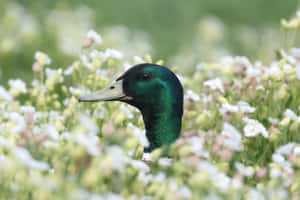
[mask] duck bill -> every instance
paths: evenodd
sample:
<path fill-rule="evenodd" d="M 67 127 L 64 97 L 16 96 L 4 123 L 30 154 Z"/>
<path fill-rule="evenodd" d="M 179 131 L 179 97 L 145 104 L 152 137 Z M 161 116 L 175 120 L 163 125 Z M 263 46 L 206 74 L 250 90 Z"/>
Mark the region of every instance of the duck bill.
<path fill-rule="evenodd" d="M 89 102 L 108 101 L 113 101 L 130 99 L 130 97 L 126 96 L 123 90 L 123 80 L 118 80 L 113 83 L 108 87 L 101 90 L 79 98 L 79 102 Z"/>

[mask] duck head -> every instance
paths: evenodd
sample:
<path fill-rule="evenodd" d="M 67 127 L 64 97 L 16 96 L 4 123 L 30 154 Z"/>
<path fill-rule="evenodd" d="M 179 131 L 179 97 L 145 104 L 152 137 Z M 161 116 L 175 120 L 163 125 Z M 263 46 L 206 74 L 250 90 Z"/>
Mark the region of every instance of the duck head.
<path fill-rule="evenodd" d="M 165 67 L 153 64 L 146 64 L 137 65 L 131 68 L 114 81 L 109 87 L 94 93 L 79 98 L 80 102 L 114 101 L 119 101 L 127 103 L 139 109 L 142 114 L 146 129 L 146 135 L 151 145 L 145 149 L 145 152 L 150 152 L 154 149 L 166 144 L 172 144 L 179 136 L 181 125 L 181 121 L 183 113 L 183 89 L 180 82 L 174 73 Z"/>

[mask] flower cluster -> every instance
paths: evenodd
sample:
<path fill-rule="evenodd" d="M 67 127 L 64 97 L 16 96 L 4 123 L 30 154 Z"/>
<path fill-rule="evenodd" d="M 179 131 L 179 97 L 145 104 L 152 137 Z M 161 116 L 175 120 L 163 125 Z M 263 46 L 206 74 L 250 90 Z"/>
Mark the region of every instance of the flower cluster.
<path fill-rule="evenodd" d="M 223 57 L 219 63 L 199 63 L 193 76 L 178 75 L 185 89 L 183 128 L 180 138 L 173 144 L 156 150 L 149 154 L 144 154 L 142 149 L 150 144 L 145 135 L 141 114 L 130 106 L 120 103 L 78 103 L 77 99 L 80 95 L 103 88 L 109 84 L 111 77 L 133 65 L 142 62 L 162 64 L 161 60 L 154 62 L 149 55 L 142 57 L 130 55 L 119 49 L 104 48 L 105 39 L 93 30 L 88 32 L 80 57 L 65 69 L 52 66 L 50 57 L 42 52 L 36 52 L 33 66 L 34 80 L 28 84 L 19 79 L 9 79 L 8 88 L 0 85 L 0 192 L 2 198 L 8 199 L 148 199 L 297 199 L 300 194 L 300 134 L 300 79 L 299 75 L 300 57 L 300 49 L 281 50 L 281 58 L 266 66 L 260 62 L 253 63 L 244 57 Z"/>

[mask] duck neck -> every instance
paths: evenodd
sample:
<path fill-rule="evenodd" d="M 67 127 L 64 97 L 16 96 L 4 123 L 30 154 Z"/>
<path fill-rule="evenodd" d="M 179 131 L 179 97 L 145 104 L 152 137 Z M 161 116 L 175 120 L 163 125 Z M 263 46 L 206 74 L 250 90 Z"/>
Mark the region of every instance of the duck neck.
<path fill-rule="evenodd" d="M 161 104 L 155 104 L 154 106 L 141 108 L 141 110 L 146 130 L 146 136 L 150 143 L 149 147 L 145 148 L 144 152 L 150 152 L 155 149 L 165 144 L 170 144 L 174 142 L 179 136 L 180 131 L 181 127 L 181 122 L 182 112 L 175 110 L 181 105 L 173 104 L 159 103 Z"/>

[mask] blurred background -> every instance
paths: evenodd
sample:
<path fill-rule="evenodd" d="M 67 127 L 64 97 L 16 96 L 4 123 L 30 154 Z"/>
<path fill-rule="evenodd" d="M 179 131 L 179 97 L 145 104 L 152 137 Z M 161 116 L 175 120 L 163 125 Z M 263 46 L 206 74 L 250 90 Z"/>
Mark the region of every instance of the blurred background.
<path fill-rule="evenodd" d="M 59 67 L 66 68 L 76 59 L 82 51 L 81 47 L 85 39 L 88 30 L 94 29 L 103 37 L 103 44 L 98 49 L 108 47 L 123 51 L 127 59 L 132 59 L 132 56 L 144 56 L 149 53 L 154 59 L 162 59 L 166 61 L 166 65 L 177 65 L 182 73 L 192 73 L 200 62 L 218 62 L 220 57 L 229 55 L 234 56 L 238 55 L 247 56 L 251 61 L 262 60 L 265 64 L 275 57 L 275 50 L 281 48 L 280 19 L 292 17 L 300 5 L 300 0 L 253 0 L 249 1 L 239 0 L 228 0 L 224 1 L 216 0 L 205 1 L 201 0 L 132 0 L 128 1 L 120 0 L 75 0 L 71 1 L 63 0 L 10 0 L 8 1 L 0 1 L 0 84 L 6 85 L 7 80 L 11 78 L 21 78 L 27 81 L 32 79 L 32 65 L 34 61 L 34 53 L 39 50 L 48 54 L 52 59 L 51 67 L 55 68 Z"/>

